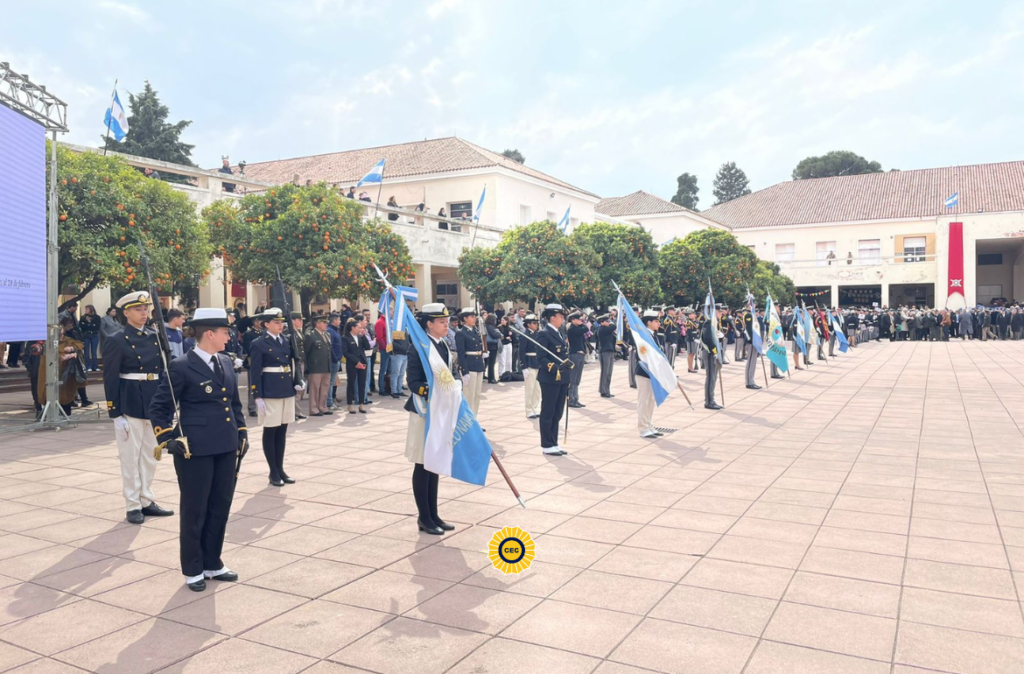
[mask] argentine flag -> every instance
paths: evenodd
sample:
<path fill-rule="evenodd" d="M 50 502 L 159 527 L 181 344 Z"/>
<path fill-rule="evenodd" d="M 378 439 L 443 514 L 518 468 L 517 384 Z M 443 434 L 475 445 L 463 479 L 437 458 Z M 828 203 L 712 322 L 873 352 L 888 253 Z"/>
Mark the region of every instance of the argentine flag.
<path fill-rule="evenodd" d="M 382 159 L 357 183 L 357 187 L 361 187 L 365 184 L 378 184 L 382 183 L 383 175 L 385 164 L 385 159 Z"/>
<path fill-rule="evenodd" d="M 802 315 L 804 323 L 805 333 L 804 338 L 806 347 L 816 346 L 818 343 L 818 335 L 813 323 L 813 319 L 810 313 L 807 309 L 805 302 L 802 308 Z"/>
<path fill-rule="evenodd" d="M 422 410 L 421 398 L 415 397 L 417 411 L 425 420 L 424 467 L 429 471 L 481 486 L 485 484 L 492 450 L 489 442 L 463 396 L 460 378 L 455 377 L 423 329 L 415 319 L 407 305 L 403 302 L 396 306 L 396 320 L 407 326 L 408 335 L 423 366 L 428 384 L 427 408 Z"/>
<path fill-rule="evenodd" d="M 481 210 L 484 203 L 485 198 L 486 194 L 486 185 L 485 185 L 482 192 L 476 208 L 472 219 L 474 223 L 479 223 Z"/>
<path fill-rule="evenodd" d="M 752 320 L 752 346 L 759 355 L 764 355 L 764 346 L 761 335 L 760 322 L 756 313 L 755 299 L 753 295 L 748 293 L 748 307 Z"/>
<path fill-rule="evenodd" d="M 791 327 L 792 336 L 798 347 L 806 358 L 807 354 L 807 348 L 805 326 L 800 307 L 793 306 L 793 317 Z"/>
<path fill-rule="evenodd" d="M 769 322 L 768 326 L 766 355 L 769 359 L 780 371 L 787 372 L 789 368 L 788 359 L 788 353 L 785 344 L 783 329 L 777 308 L 769 294 L 767 301 L 766 315 Z"/>
<path fill-rule="evenodd" d="M 839 348 L 842 353 L 846 353 L 849 348 L 849 343 L 843 331 L 839 318 L 830 312 L 829 315 L 833 330 L 839 343 Z"/>
<path fill-rule="evenodd" d="M 953 194 L 944 201 L 944 207 L 949 208 L 954 207 L 958 205 L 958 191 Z"/>
<path fill-rule="evenodd" d="M 398 307 L 409 301 L 418 302 L 418 289 L 402 286 L 396 286 L 392 288 L 386 288 L 379 301 L 378 312 L 385 318 L 386 336 L 386 341 L 389 346 L 393 342 L 392 331 L 404 331 L 404 313 L 397 311 Z"/>
<path fill-rule="evenodd" d="M 619 299 L 619 312 L 628 322 L 637 350 L 637 356 L 640 365 L 649 376 L 652 389 L 656 403 L 659 406 L 666 400 L 669 394 L 677 385 L 677 380 L 672 367 L 668 361 L 650 330 L 646 327 L 626 300 L 624 296 L 620 294 Z"/>
<path fill-rule="evenodd" d="M 569 226 L 571 206 L 567 208 L 567 209 L 563 217 L 559 222 L 557 226 L 564 232 L 567 232 L 568 226 Z"/>
<path fill-rule="evenodd" d="M 108 129 L 114 136 L 116 141 L 120 142 L 125 138 L 129 131 L 129 125 L 127 117 L 119 99 L 116 89 L 115 89 L 110 108 L 106 109 L 105 118 L 105 124 Z"/>

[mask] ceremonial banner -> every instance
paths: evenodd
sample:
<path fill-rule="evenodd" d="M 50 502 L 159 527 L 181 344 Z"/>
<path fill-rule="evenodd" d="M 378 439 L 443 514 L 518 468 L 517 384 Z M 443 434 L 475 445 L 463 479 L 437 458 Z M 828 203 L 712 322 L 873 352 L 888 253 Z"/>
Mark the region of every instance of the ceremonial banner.
<path fill-rule="evenodd" d="M 804 325 L 805 357 L 809 348 L 818 344 L 818 336 L 814 326 L 812 317 L 810 313 L 807 309 L 805 302 L 802 308 L 802 316 Z"/>
<path fill-rule="evenodd" d="M 765 354 L 768 358 L 780 371 L 787 372 L 789 368 L 787 350 L 784 341 L 784 335 L 779 314 L 769 294 L 767 298 L 766 314 L 768 318 L 768 328 Z"/>
<path fill-rule="evenodd" d="M 967 306 L 964 294 L 964 261 L 963 222 L 950 222 L 949 227 L 948 266 L 948 286 L 947 299 L 945 304 L 946 308 L 958 309 Z M 952 305 L 950 301 L 955 295 L 959 295 L 959 299 L 954 299 Z"/>
<path fill-rule="evenodd" d="M 379 301 L 378 312 L 385 318 L 386 338 L 387 345 L 391 345 L 393 341 L 392 333 L 395 331 L 404 332 L 404 313 L 396 311 L 399 305 L 404 305 L 405 301 L 417 302 L 418 298 L 418 290 L 414 288 L 396 285 L 393 289 L 394 295 L 392 295 L 392 289 L 386 288 Z"/>
<path fill-rule="evenodd" d="M 670 392 L 675 389 L 677 382 L 673 369 L 650 330 L 646 327 L 626 300 L 620 293 L 619 300 L 619 312 L 628 322 L 637 350 L 637 357 L 640 365 L 649 376 L 652 390 L 656 403 L 659 407 L 667 398 Z"/>
<path fill-rule="evenodd" d="M 849 348 L 849 343 L 843 331 L 841 323 L 838 317 L 829 312 L 829 317 L 838 342 L 841 353 L 846 353 Z"/>
<path fill-rule="evenodd" d="M 806 333 L 800 307 L 793 306 L 793 316 L 791 328 L 791 332 L 794 340 L 806 359 L 807 354 Z"/>
<path fill-rule="evenodd" d="M 764 355 L 764 347 L 761 335 L 760 322 L 756 313 L 755 300 L 754 296 L 748 293 L 747 299 L 748 303 L 748 307 L 752 320 L 752 332 L 751 334 L 753 347 L 759 355 Z"/>
<path fill-rule="evenodd" d="M 424 466 L 429 471 L 477 485 L 485 484 L 492 448 L 464 398 L 460 381 L 455 377 L 405 303 L 396 305 L 396 314 L 407 329 L 409 337 L 423 366 L 428 384 L 428 399 L 426 410 L 419 412 L 425 419 Z"/>

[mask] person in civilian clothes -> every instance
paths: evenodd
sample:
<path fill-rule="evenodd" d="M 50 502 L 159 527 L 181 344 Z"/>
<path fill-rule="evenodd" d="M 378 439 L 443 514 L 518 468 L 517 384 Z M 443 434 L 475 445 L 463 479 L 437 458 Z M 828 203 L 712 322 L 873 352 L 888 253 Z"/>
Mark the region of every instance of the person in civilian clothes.
<path fill-rule="evenodd" d="M 327 317 L 323 315 L 317 315 L 314 320 L 315 329 L 304 337 L 303 345 L 304 349 L 305 369 L 309 381 L 310 415 L 316 417 L 334 414 L 327 406 L 327 401 L 330 388 L 329 382 L 331 367 L 331 340 L 327 330 Z"/>
<path fill-rule="evenodd" d="M 366 351 L 361 343 L 362 331 L 362 320 L 354 317 L 346 324 L 345 334 L 342 338 L 342 349 L 346 367 L 347 389 L 347 400 L 348 410 L 351 415 L 357 413 L 354 406 L 358 404 L 358 412 L 365 414 L 363 395 L 364 395 L 367 372 L 367 358 Z"/>
<path fill-rule="evenodd" d="M 602 398 L 610 398 L 615 396 L 609 392 L 615 362 L 616 348 L 616 327 L 612 324 L 610 315 L 606 314 L 598 317 L 599 327 L 597 332 L 600 363 L 600 375 L 599 392 Z"/>
<path fill-rule="evenodd" d="M 259 421 L 263 427 L 263 450 L 269 469 L 269 482 L 271 486 L 279 487 L 296 482 L 283 469 L 288 424 L 295 422 L 295 392 L 304 388 L 297 378 L 292 365 L 294 358 L 291 342 L 283 333 L 286 318 L 280 308 L 269 308 L 261 315 L 266 327 L 266 335 L 252 342 L 250 350 L 250 385 L 258 411 Z"/>
<path fill-rule="evenodd" d="M 327 332 L 331 341 L 330 387 L 327 402 L 328 409 L 332 409 L 341 402 L 337 399 L 338 377 L 343 356 L 342 331 L 342 315 L 333 311 L 329 316 Z"/>
<path fill-rule="evenodd" d="M 560 330 L 565 321 L 566 311 L 560 304 L 549 304 L 541 316 L 549 321 L 535 336 L 539 368 L 537 377 L 541 390 L 541 413 L 539 422 L 542 454 L 561 456 L 569 453 L 558 445 L 558 428 L 566 407 L 566 402 L 573 364 L 569 359 L 569 343 Z"/>
<path fill-rule="evenodd" d="M 722 314 L 722 309 L 716 309 L 715 320 L 705 320 L 701 328 L 700 340 L 702 348 L 705 354 L 705 370 L 706 374 L 705 389 L 705 408 L 715 410 L 723 408 L 715 402 L 715 388 L 717 381 L 718 371 L 721 366 L 716 345 L 715 332 L 718 318 Z"/>
<path fill-rule="evenodd" d="M 477 417 L 485 368 L 485 360 L 481 335 L 477 326 L 478 315 L 472 307 L 465 307 L 458 313 L 463 325 L 455 334 L 455 338 L 458 366 L 462 380 L 464 396 L 471 411 Z"/>
<path fill-rule="evenodd" d="M 537 346 L 528 339 L 520 336 L 518 353 L 521 369 L 524 374 L 524 390 L 526 415 L 528 419 L 535 419 L 540 417 L 541 391 L 538 380 L 539 363 Z M 532 312 L 523 317 L 524 334 L 535 340 L 538 330 L 539 321 Z"/>
<path fill-rule="evenodd" d="M 584 315 L 578 310 L 572 312 L 569 316 L 570 325 L 567 330 L 567 336 L 569 344 L 569 358 L 574 366 L 570 374 L 570 385 L 568 391 L 568 406 L 572 408 L 582 408 L 586 406 L 579 401 L 579 389 L 587 351 L 586 344 L 586 336 L 588 329 L 583 322 Z"/>
<path fill-rule="evenodd" d="M 419 353 L 412 353 L 408 364 L 407 375 L 408 388 L 412 394 L 403 408 L 410 413 L 406 444 L 405 457 L 415 465 L 412 476 L 412 489 L 418 513 L 418 530 L 431 535 L 441 535 L 456 528 L 441 519 L 438 514 L 438 494 L 439 476 L 424 467 L 425 419 L 428 408 L 429 384 Z M 451 373 L 454 363 L 452 352 L 445 339 L 449 325 L 449 312 L 443 303 L 425 304 L 421 311 L 416 314 L 416 319 L 423 328 L 430 340 L 430 348 L 436 351 L 450 372 L 433 375 L 450 377 L 452 385 L 459 386 L 460 382 Z"/>
<path fill-rule="evenodd" d="M 365 406 L 373 405 L 373 401 L 370 398 L 370 383 L 373 377 L 373 370 L 376 357 L 376 340 L 369 322 L 368 310 L 361 315 L 354 316 L 359 323 L 358 340 L 366 358 L 367 369 L 365 373 L 366 377 L 366 381 L 363 387 L 363 397 L 362 404 Z M 372 390 L 376 391 L 376 386 L 374 385 Z"/>
<path fill-rule="evenodd" d="M 247 442 L 247 431 L 238 390 L 238 379 L 230 358 L 221 353 L 231 335 L 225 309 L 199 308 L 190 322 L 196 337 L 196 348 L 170 362 L 168 376 L 163 378 L 150 403 L 149 411 L 161 449 L 172 456 L 180 493 L 180 564 L 188 589 L 198 592 L 205 590 L 207 580 L 235 582 L 239 576 L 222 562 L 221 554 L 236 480 L 236 458 Z M 175 400 L 180 407 L 179 424 L 174 426 Z"/>
<path fill-rule="evenodd" d="M 113 419 L 122 474 L 123 490 L 129 524 L 143 524 L 146 516 L 159 517 L 174 515 L 173 511 L 163 509 L 155 503 L 152 486 L 156 468 L 154 453 L 157 444 L 153 426 L 149 417 L 149 405 L 164 374 L 164 365 L 156 333 L 146 326 L 153 305 L 150 295 L 147 291 L 136 291 L 121 297 L 115 304 L 123 313 L 127 323 L 123 329 L 106 340 L 104 348 L 104 386 L 109 418 Z"/>

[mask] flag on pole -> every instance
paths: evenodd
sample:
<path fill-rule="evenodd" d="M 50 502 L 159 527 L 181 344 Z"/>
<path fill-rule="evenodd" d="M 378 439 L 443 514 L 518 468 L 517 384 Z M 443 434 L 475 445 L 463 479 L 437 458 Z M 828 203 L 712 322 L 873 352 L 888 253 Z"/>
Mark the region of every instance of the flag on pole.
<path fill-rule="evenodd" d="M 717 353 L 721 353 L 721 347 L 718 336 L 718 324 L 713 293 L 709 281 L 709 291 L 706 297 L 703 314 L 706 320 L 711 322 L 712 328 L 711 333 L 714 339 L 714 345 Z"/>
<path fill-rule="evenodd" d="M 784 335 L 780 318 L 777 309 L 769 294 L 767 301 L 766 313 L 769 322 L 767 336 L 766 354 L 768 358 L 780 371 L 787 372 L 789 368 L 788 361 L 788 354 L 784 340 Z"/>
<path fill-rule="evenodd" d="M 482 192 L 480 197 L 472 219 L 475 223 L 479 224 L 481 210 L 485 200 L 486 192 L 486 185 L 485 185 Z"/>
<path fill-rule="evenodd" d="M 659 346 L 655 337 L 641 320 L 620 291 L 618 302 L 620 316 L 624 316 L 629 325 L 637 351 L 638 363 L 649 376 L 656 404 L 660 406 L 667 398 L 670 392 L 676 388 L 677 380 L 673 369 L 664 353 Z"/>
<path fill-rule="evenodd" d="M 749 311 L 752 319 L 752 346 L 759 355 L 764 355 L 764 345 L 761 335 L 760 322 L 756 313 L 755 299 L 753 294 L 748 293 L 747 298 Z"/>
<path fill-rule="evenodd" d="M 807 349 L 818 344 L 817 332 L 814 327 L 812 317 L 810 313 L 807 309 L 805 303 L 803 303 L 802 310 L 802 316 L 804 325 L 805 333 L 804 337 L 805 345 Z"/>
<path fill-rule="evenodd" d="M 389 346 L 393 341 L 392 332 L 397 331 L 401 332 L 405 331 L 404 322 L 404 313 L 398 311 L 398 307 L 407 301 L 418 302 L 418 289 L 402 286 L 395 286 L 391 288 L 385 288 L 378 305 L 378 312 L 385 318 L 386 342 Z"/>
<path fill-rule="evenodd" d="M 845 335 L 838 317 L 829 312 L 829 315 L 833 330 L 839 343 L 839 348 L 842 353 L 846 353 L 849 348 L 849 344 Z"/>
<path fill-rule="evenodd" d="M 807 354 L 806 333 L 800 307 L 794 305 L 793 310 L 793 316 L 791 328 L 792 336 L 798 347 L 806 358 Z"/>
<path fill-rule="evenodd" d="M 129 131 L 129 125 L 127 117 L 119 99 L 116 89 L 115 89 L 110 107 L 106 110 L 105 119 L 105 125 L 112 134 L 117 142 L 121 142 L 125 138 Z"/>
<path fill-rule="evenodd" d="M 425 411 L 417 404 L 417 413 L 425 419 L 424 466 L 429 471 L 476 485 L 485 485 L 492 448 L 463 396 L 460 379 L 453 374 L 413 315 L 405 301 L 396 306 L 396 320 L 407 326 L 408 335 L 422 364 L 428 383 L 428 400 Z"/>
<path fill-rule="evenodd" d="M 558 226 L 562 231 L 567 233 L 567 231 L 569 224 L 571 205 L 567 209 L 562 219 L 559 221 Z"/>
<path fill-rule="evenodd" d="M 624 313 L 621 309 L 621 299 L 617 305 L 616 326 L 616 338 L 617 342 L 624 342 Z"/>
<path fill-rule="evenodd" d="M 954 207 L 958 205 L 958 192 L 956 192 L 950 196 L 944 201 L 944 205 L 946 208 L 950 208 Z"/>
<path fill-rule="evenodd" d="M 361 187 L 365 184 L 378 184 L 382 183 L 385 164 L 385 159 L 381 159 L 378 163 L 374 165 L 372 169 L 358 182 L 356 188 Z"/>

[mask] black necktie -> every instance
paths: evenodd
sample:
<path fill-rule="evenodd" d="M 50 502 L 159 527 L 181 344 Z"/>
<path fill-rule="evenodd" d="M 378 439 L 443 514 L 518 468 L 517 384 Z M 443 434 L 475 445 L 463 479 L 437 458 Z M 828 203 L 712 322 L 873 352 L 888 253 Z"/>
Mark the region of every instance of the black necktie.
<path fill-rule="evenodd" d="M 219 381 L 224 381 L 224 374 L 221 363 L 217 355 L 214 355 L 211 360 L 213 368 L 215 375 Z"/>

